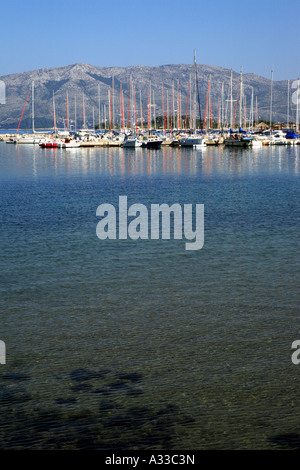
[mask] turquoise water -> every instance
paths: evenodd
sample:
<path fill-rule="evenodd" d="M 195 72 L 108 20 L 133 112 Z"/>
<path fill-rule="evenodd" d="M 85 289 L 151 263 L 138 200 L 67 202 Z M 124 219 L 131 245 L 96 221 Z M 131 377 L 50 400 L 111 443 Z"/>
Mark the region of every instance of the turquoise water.
<path fill-rule="evenodd" d="M 6 364 L 0 364 L 0 449 L 171 449 L 182 450 L 222 449 L 273 449 L 300 448 L 300 366 L 291 363 L 291 343 L 299 338 L 299 308 L 300 146 L 237 150 L 214 147 L 198 150 L 167 148 L 159 150 L 109 148 L 41 149 L 37 146 L 0 144 L 1 244 L 0 273 L 1 340 L 6 342 Z M 153 203 L 205 204 L 205 243 L 200 251 L 185 251 L 185 240 L 99 240 L 96 235 L 96 208 L 103 203 L 118 205 L 119 195 L 127 195 L 128 204 L 141 203 L 148 207 Z"/>

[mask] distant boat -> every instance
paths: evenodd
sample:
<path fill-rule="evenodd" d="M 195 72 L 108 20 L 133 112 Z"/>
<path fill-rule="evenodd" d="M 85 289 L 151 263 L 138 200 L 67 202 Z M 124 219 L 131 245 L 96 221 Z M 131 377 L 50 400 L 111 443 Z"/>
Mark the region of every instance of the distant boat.
<path fill-rule="evenodd" d="M 20 138 L 16 138 L 16 143 L 21 144 L 35 144 L 36 142 L 36 140 L 34 136 L 35 132 L 34 123 L 34 81 L 32 81 L 32 85 L 31 89 L 32 95 L 32 132 L 33 136 L 21 136 Z"/>
<path fill-rule="evenodd" d="M 183 137 L 178 140 L 179 144 L 180 145 L 184 147 L 194 147 L 205 146 L 205 138 L 202 136 L 198 136 L 194 134 L 195 135 L 190 135 L 186 137 Z"/>
<path fill-rule="evenodd" d="M 122 144 L 121 143 L 122 147 L 131 148 L 140 147 L 142 146 L 142 142 L 139 138 L 135 137 L 127 137 L 129 138 L 125 138 Z"/>
<path fill-rule="evenodd" d="M 58 147 L 58 143 L 54 142 L 53 142 L 45 141 L 47 142 L 43 142 L 39 144 L 40 147 L 45 148 L 56 148 Z"/>
<path fill-rule="evenodd" d="M 6 142 L 8 144 L 16 144 L 17 140 L 15 137 L 11 137 L 7 139 Z"/>
<path fill-rule="evenodd" d="M 131 110 L 132 120 L 132 130 L 131 130 L 129 135 L 125 135 L 124 141 L 121 144 L 122 147 L 131 148 L 141 147 L 142 146 L 142 142 L 138 135 L 137 127 L 136 112 L 135 92 L 135 88 L 133 84 L 132 78 L 130 76 L 130 89 L 132 98 L 129 104 L 128 117 L 128 125 L 129 123 L 129 114 Z"/>
<path fill-rule="evenodd" d="M 161 139 L 155 138 L 151 138 L 146 141 L 146 146 L 147 148 L 158 149 L 161 147 L 162 141 Z"/>
<path fill-rule="evenodd" d="M 60 140 L 48 139 L 50 140 L 46 140 L 39 143 L 39 146 L 43 148 L 58 148 L 60 145 L 61 141 Z"/>
<path fill-rule="evenodd" d="M 16 139 L 16 143 L 21 144 L 35 144 L 35 141 L 36 139 L 32 137 L 25 136 L 21 136 L 21 137 Z"/>
<path fill-rule="evenodd" d="M 299 136 L 296 132 L 288 131 L 287 132 L 285 136 L 286 139 L 290 139 L 294 140 L 299 138 Z"/>
<path fill-rule="evenodd" d="M 150 148 L 154 149 L 158 149 L 160 148 L 163 141 L 164 140 L 160 138 L 156 135 L 150 135 L 143 141 L 142 142 L 142 147 Z"/>
<path fill-rule="evenodd" d="M 224 139 L 224 142 L 225 146 L 247 147 L 249 147 L 252 145 L 253 137 L 249 137 L 242 135 L 235 134 L 226 139 Z"/>
<path fill-rule="evenodd" d="M 286 133 L 281 130 L 277 130 L 279 131 L 273 133 L 274 140 L 273 144 L 278 145 L 285 145 L 287 143 L 286 138 Z"/>
<path fill-rule="evenodd" d="M 58 147 L 63 148 L 76 148 L 80 147 L 81 143 L 79 143 L 81 142 L 74 139 L 71 139 L 67 138 L 63 141 L 58 142 Z"/>

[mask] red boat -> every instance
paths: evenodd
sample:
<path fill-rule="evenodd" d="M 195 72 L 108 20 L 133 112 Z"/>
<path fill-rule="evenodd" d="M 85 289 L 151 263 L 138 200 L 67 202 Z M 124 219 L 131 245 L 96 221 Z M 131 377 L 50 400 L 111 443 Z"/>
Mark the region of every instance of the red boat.
<path fill-rule="evenodd" d="M 58 146 L 58 142 L 56 141 L 47 141 L 45 142 L 41 142 L 39 145 L 40 147 L 45 148 L 57 148 Z"/>

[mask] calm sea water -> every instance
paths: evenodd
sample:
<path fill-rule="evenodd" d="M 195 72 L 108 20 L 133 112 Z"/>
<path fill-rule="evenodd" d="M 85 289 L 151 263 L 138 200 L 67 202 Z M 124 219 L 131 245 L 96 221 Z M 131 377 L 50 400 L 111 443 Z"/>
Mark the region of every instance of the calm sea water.
<path fill-rule="evenodd" d="M 160 150 L 107 148 L 99 149 L 41 149 L 37 146 L 0 144 L 1 246 L 0 269 L 1 340 L 6 342 L 6 364 L 0 365 L 0 449 L 164 449 L 173 450 L 230 449 L 273 449 L 300 448 L 300 367 L 291 362 L 291 343 L 300 338 L 299 309 L 300 147 L 265 147 L 255 150 L 239 150 L 214 147 L 201 150 L 164 148 Z M 205 243 L 200 251 L 185 251 L 185 240 L 99 240 L 96 235 L 98 205 L 105 202 L 118 206 L 118 195 L 127 195 L 129 204 L 142 203 L 149 207 L 153 203 L 205 204 Z"/>

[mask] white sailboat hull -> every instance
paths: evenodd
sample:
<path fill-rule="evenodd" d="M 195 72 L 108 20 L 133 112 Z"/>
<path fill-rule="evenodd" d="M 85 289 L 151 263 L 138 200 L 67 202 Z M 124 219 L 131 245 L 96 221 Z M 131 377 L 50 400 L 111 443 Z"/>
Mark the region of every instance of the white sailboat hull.
<path fill-rule="evenodd" d="M 136 147 L 141 147 L 142 143 L 142 142 L 137 139 L 133 138 L 134 139 L 128 139 L 123 142 L 122 146 L 125 147 L 133 148 Z"/>
<path fill-rule="evenodd" d="M 205 146 L 205 140 L 203 137 L 199 137 L 195 136 L 195 137 L 190 136 L 188 137 L 179 139 L 179 144 L 184 147 Z"/>
<path fill-rule="evenodd" d="M 35 143 L 35 139 L 27 138 L 21 138 L 16 141 L 19 144 L 33 144 Z"/>

